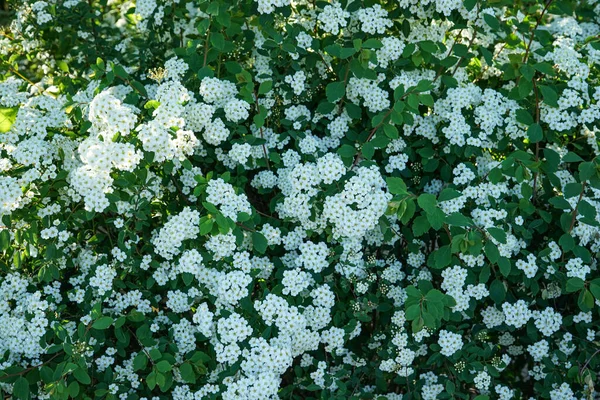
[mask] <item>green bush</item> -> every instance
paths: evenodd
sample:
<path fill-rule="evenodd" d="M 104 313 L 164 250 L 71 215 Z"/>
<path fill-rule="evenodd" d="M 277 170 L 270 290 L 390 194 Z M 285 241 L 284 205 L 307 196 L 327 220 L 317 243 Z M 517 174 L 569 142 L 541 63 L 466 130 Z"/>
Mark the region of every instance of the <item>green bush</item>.
<path fill-rule="evenodd" d="M 598 146 L 600 111 L 600 5 L 597 1 L 419 0 L 362 1 L 212 0 L 22 0 L 3 11 L 0 50 L 0 394 L 11 399 L 388 399 L 594 399 L 600 363 L 599 316 L 600 306 L 600 151 Z"/>

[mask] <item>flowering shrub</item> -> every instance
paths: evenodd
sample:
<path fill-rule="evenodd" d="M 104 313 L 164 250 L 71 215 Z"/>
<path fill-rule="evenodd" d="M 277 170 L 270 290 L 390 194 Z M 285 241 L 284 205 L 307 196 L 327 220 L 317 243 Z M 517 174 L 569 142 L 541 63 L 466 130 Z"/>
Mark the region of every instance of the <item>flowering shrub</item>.
<path fill-rule="evenodd" d="M 11 21 L 0 34 L 0 393 L 14 399 L 389 399 L 593 399 L 600 365 L 600 277 L 597 263 L 600 246 L 600 38 L 600 5 L 597 1 L 421 0 L 366 1 L 210 0 L 49 0 L 13 2 Z"/>

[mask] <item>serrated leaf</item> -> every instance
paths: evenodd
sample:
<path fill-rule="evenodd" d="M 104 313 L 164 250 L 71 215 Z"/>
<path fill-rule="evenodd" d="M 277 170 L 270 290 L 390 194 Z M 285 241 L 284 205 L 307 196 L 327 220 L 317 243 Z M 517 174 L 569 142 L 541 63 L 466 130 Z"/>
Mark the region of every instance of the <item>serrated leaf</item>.
<path fill-rule="evenodd" d="M 437 200 L 435 196 L 434 195 L 427 193 L 423 193 L 425 194 L 421 194 L 418 198 L 417 201 L 420 207 L 428 213 L 433 213 L 434 211 L 437 207 Z"/>

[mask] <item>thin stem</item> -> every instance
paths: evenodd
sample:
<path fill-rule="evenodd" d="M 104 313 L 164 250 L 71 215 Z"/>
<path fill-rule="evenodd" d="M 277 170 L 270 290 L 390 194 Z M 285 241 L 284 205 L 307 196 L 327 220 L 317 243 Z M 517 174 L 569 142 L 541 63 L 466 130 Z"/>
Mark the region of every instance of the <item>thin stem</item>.
<path fill-rule="evenodd" d="M 209 24 L 207 28 L 207 32 L 206 37 L 204 49 L 203 63 L 203 67 L 205 67 L 207 63 L 207 59 L 209 43 L 210 35 L 210 29 L 211 21 L 209 21 Z"/>
<path fill-rule="evenodd" d="M 578 212 L 577 213 L 578 206 L 582 199 L 586 186 L 586 182 L 583 182 L 581 191 L 576 205 L 573 211 L 572 212 L 572 217 L 570 226 L 569 230 L 569 234 L 573 230 Z"/>
<path fill-rule="evenodd" d="M 535 115 L 536 122 L 539 126 L 540 118 L 540 103 L 539 94 L 537 86 L 535 79 L 532 79 L 533 86 L 535 95 L 535 99 L 536 117 Z M 533 189 L 532 202 L 535 202 L 537 191 L 537 182 L 539 174 L 539 170 L 534 173 Z M 540 151 L 539 140 L 537 143 L 536 141 L 535 160 L 536 164 L 539 160 L 539 149 Z"/>
<path fill-rule="evenodd" d="M 20 372 L 6 375 L 2 376 L 0 376 L 0 381 L 12 378 L 13 377 L 20 376 L 34 369 L 40 368 L 46 365 L 56 358 L 63 353 L 59 352 L 43 363 L 35 366 L 29 367 Z"/>
<path fill-rule="evenodd" d="M 262 146 L 263 152 L 265 158 L 266 164 L 268 170 L 271 170 L 269 161 L 268 157 L 268 153 L 266 147 L 266 146 L 263 142 Z M 258 94 L 256 92 L 254 93 L 256 110 L 260 115 L 260 107 L 258 103 Z M 264 139 L 264 135 L 263 128 L 262 125 L 259 129 L 261 137 L 261 139 Z"/>

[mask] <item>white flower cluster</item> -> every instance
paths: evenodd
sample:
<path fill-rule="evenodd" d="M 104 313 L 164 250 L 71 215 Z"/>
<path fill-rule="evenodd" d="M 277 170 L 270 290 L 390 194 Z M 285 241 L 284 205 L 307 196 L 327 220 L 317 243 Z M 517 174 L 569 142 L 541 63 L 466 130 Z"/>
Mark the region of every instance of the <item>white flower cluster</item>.
<path fill-rule="evenodd" d="M 0 79 L 0 375 L 16 378 L 0 384 L 9 396 L 30 383 L 32 398 L 50 399 L 66 384 L 71 398 L 94 389 L 97 396 L 146 400 L 322 398 L 466 398 L 474 394 L 506 400 L 521 396 L 567 400 L 599 397 L 591 379 L 600 366 L 595 345 L 598 337 L 600 226 L 600 89 L 598 85 L 600 3 L 579 1 L 573 15 L 563 5 L 480 2 L 453 0 L 400 0 L 393 2 L 319 2 L 260 0 L 239 3 L 141 0 L 99 2 L 22 0 L 0 38 L 0 60 L 7 67 Z M 84 9 L 94 24 L 79 26 L 66 17 Z"/>
<path fill-rule="evenodd" d="M 186 207 L 177 215 L 170 216 L 166 223 L 161 227 L 152 240 L 156 253 L 168 260 L 170 260 L 181 252 L 180 248 L 184 240 L 195 239 L 199 232 L 199 226 L 200 216 L 199 212 L 188 207 Z"/>
<path fill-rule="evenodd" d="M 460 350 L 463 346 L 462 335 L 444 330 L 439 331 L 439 339 L 438 343 L 441 348 L 440 353 L 448 357 L 452 356 L 456 352 Z"/>
<path fill-rule="evenodd" d="M 232 185 L 227 183 L 222 179 L 218 178 L 209 181 L 206 191 L 208 195 L 207 197 L 207 201 L 219 207 L 223 215 L 236 221 L 238 217 L 238 213 L 242 212 L 248 214 L 252 213 L 251 207 L 245 194 L 236 195 L 235 191 Z"/>

